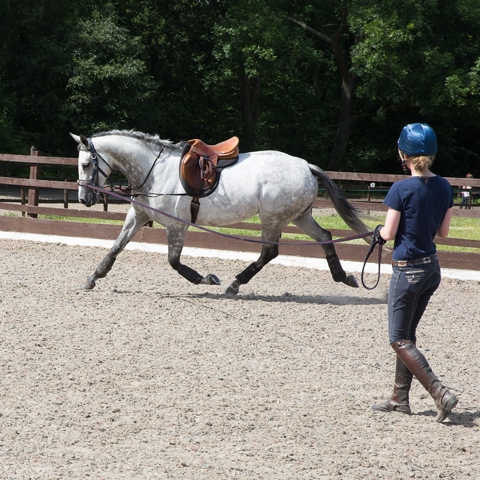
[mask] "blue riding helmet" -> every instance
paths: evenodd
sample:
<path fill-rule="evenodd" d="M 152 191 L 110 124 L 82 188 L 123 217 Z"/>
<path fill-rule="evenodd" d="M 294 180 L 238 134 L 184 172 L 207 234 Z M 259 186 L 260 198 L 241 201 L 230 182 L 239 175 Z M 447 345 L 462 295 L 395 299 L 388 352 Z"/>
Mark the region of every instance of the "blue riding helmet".
<path fill-rule="evenodd" d="M 433 129 L 428 124 L 414 123 L 406 126 L 403 129 L 398 140 L 398 148 L 408 156 L 432 156 L 436 154 L 438 149 L 436 135 Z"/>

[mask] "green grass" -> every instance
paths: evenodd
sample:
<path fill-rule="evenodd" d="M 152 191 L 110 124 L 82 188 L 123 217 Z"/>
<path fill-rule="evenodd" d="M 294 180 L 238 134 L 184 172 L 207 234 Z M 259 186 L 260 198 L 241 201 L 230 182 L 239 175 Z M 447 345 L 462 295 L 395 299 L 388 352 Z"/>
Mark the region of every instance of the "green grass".
<path fill-rule="evenodd" d="M 480 239 L 480 218 L 452 217 L 449 238 L 455 238 L 473 240 Z M 339 215 L 333 214 L 334 215 L 315 216 L 315 220 L 324 228 L 328 230 L 347 230 L 349 229 Z M 82 218 L 76 218 L 65 216 L 60 216 L 40 215 L 39 217 L 47 220 L 68 221 L 97 224 L 106 224 L 123 225 L 122 221 L 100 219 Z M 250 230 L 215 227 L 208 227 L 209 229 L 223 233 L 240 236 L 258 236 L 258 232 Z M 476 248 L 448 246 L 449 245 L 437 245 L 438 250 L 457 252 L 465 252 L 480 253 L 480 249 Z M 372 214 L 372 218 L 364 221 L 373 230 L 376 225 L 385 223 L 385 214 L 380 213 Z M 300 234 L 292 234 L 286 233 L 282 235 L 282 239 L 311 240 L 308 236 Z M 247 221 L 249 223 L 260 223 L 258 214 Z M 366 244 L 362 239 L 345 242 L 353 244 Z M 154 228 L 162 228 L 164 227 L 154 222 Z M 200 229 L 192 228 L 191 231 L 203 231 Z M 393 246 L 393 241 L 386 244 L 391 247 Z"/>
<path fill-rule="evenodd" d="M 449 238 L 454 238 L 472 240 L 476 240 L 480 239 L 480 219 L 476 218 L 456 217 L 452 217 L 450 229 Z M 324 228 L 328 230 L 349 230 L 349 228 L 338 214 L 324 216 L 314 216 L 315 220 Z M 437 245 L 438 250 L 457 252 L 465 252 L 480 253 L 480 248 L 460 247 L 445 245 Z M 235 235 L 244 236 L 255 235 L 256 233 L 249 230 L 218 228 L 211 228 L 212 230 Z M 366 224 L 374 230 L 377 225 L 385 223 L 385 214 L 372 215 L 372 219 L 364 220 Z M 285 239 L 306 240 L 312 240 L 307 235 L 284 233 L 281 238 Z M 351 244 L 365 244 L 364 240 L 359 239 L 345 242 Z M 258 215 L 248 220 L 249 223 L 260 223 Z M 393 241 L 387 242 L 387 246 L 393 247 Z"/>
<path fill-rule="evenodd" d="M 86 218 L 76 217 L 62 216 L 46 215 L 40 214 L 37 218 L 45 220 L 66 221 L 80 223 L 96 224 L 109 225 L 123 225 L 124 222 L 119 220 L 98 219 L 92 218 Z"/>
<path fill-rule="evenodd" d="M 480 240 L 480 218 L 452 217 L 450 227 L 449 238 L 454 238 L 470 240 Z M 321 224 L 323 228 L 330 229 L 349 229 L 338 215 L 332 215 L 334 216 L 316 217 L 314 218 Z M 445 245 L 437 245 L 438 250 L 457 252 L 465 252 L 480 253 L 480 248 L 460 247 Z M 366 224 L 374 229 L 376 225 L 385 223 L 385 214 L 378 213 L 373 216 L 374 220 L 365 220 Z M 348 243 L 365 243 L 361 240 L 356 240 Z M 393 247 L 393 241 L 387 243 L 388 246 Z"/>

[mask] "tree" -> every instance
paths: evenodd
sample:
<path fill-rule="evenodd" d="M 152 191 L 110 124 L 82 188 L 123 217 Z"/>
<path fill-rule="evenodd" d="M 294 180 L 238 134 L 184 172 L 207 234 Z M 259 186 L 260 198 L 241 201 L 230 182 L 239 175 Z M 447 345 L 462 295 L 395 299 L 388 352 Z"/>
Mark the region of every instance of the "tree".
<path fill-rule="evenodd" d="M 400 8 L 393 1 L 375 2 L 371 0 L 359 0 L 352 4 L 350 27 L 361 40 L 352 49 L 352 59 L 353 69 L 362 80 L 355 94 L 362 106 L 362 124 L 373 131 L 387 132 L 388 142 L 392 145 L 404 124 L 414 121 L 424 121 L 431 124 L 437 132 L 440 148 L 435 167 L 442 174 L 455 176 L 459 174 L 456 164 L 467 157 L 478 165 L 478 145 L 474 132 L 480 127 L 479 92 L 475 85 L 477 63 L 480 44 L 475 33 L 480 21 L 480 7 L 469 0 L 430 0 L 422 2 L 410 0 Z M 386 162 L 379 161 L 371 163 L 370 168 L 389 168 L 394 163 L 389 160 L 396 155 L 395 149 L 390 147 L 391 156 L 382 154 L 380 134 L 375 139 L 379 159 L 387 158 Z"/>
<path fill-rule="evenodd" d="M 95 8 L 90 17 L 80 19 L 71 36 L 69 49 L 73 54 L 71 71 L 67 86 L 69 94 L 65 108 L 65 115 L 70 121 L 72 128 L 79 132 L 92 132 L 114 128 L 125 128 L 142 116 L 155 89 L 155 83 L 147 73 L 147 65 L 143 57 L 145 49 L 139 39 L 131 34 L 128 29 L 120 25 L 120 20 L 112 7 L 108 5 L 104 8 Z"/>
<path fill-rule="evenodd" d="M 72 145 L 67 131 L 91 132 L 111 128 L 134 128 L 175 140 L 201 138 L 211 144 L 238 134 L 241 150 L 276 149 L 300 156 L 326 169 L 399 172 L 395 143 L 403 124 L 422 120 L 433 125 L 439 138 L 440 150 L 435 165 L 437 173 L 463 176 L 469 171 L 479 177 L 480 125 L 480 39 L 477 34 L 480 23 L 480 7 L 477 0 L 406 0 L 400 5 L 392 0 L 308 0 L 249 0 L 234 2 L 227 0 L 172 0 L 166 3 L 155 0 L 25 0 L 21 2 L 0 1 L 2 35 L 0 39 L 0 148 L 25 154 L 32 144 L 51 154 L 69 154 Z"/>
<path fill-rule="evenodd" d="M 66 82 L 65 65 L 67 61 L 67 54 L 64 47 L 68 33 L 75 20 L 76 3 L 57 0 L 25 0 L 21 2 L 12 2 L 4 0 L 2 4 L 0 47 L 0 106 L 2 130 L 0 144 L 19 152 L 18 144 L 22 142 L 21 153 L 27 153 L 30 145 L 36 145 L 52 153 L 58 151 L 56 147 L 62 118 L 59 114 L 60 107 L 65 98 L 64 87 Z"/>
<path fill-rule="evenodd" d="M 293 25 L 300 27 L 310 36 L 319 40 L 319 48 L 330 48 L 341 79 L 341 89 L 338 128 L 334 138 L 329 167 L 351 170 L 395 171 L 397 167 L 395 145 L 400 129 L 407 123 L 423 120 L 436 128 L 442 146 L 436 164 L 440 171 L 450 174 L 455 170 L 454 161 L 466 155 L 478 164 L 476 137 L 473 133 L 479 126 L 477 64 L 480 45 L 475 32 L 480 22 L 479 6 L 472 0 L 427 0 L 422 2 L 407 0 L 400 6 L 392 0 L 344 0 L 337 7 L 326 0 L 318 0 L 307 4 L 291 2 L 284 9 L 284 18 Z M 462 138 L 462 147 L 455 145 Z M 469 132 L 460 138 L 461 132 Z"/>
<path fill-rule="evenodd" d="M 331 130 L 331 61 L 310 42 L 306 41 L 301 30 L 294 30 L 284 20 L 281 14 L 282 5 L 270 0 L 250 0 L 238 3 L 221 3 L 223 10 L 219 9 L 216 16 L 214 54 L 219 66 L 218 85 L 225 85 L 231 92 L 235 88 L 241 115 L 241 144 L 246 151 L 258 148 L 276 148 L 321 164 L 325 162 L 325 146 Z"/>
<path fill-rule="evenodd" d="M 306 23 L 296 18 L 286 15 L 283 17 L 288 21 L 302 28 L 310 34 L 319 39 L 330 47 L 338 69 L 341 79 L 341 93 L 339 110 L 338 123 L 328 166 L 328 170 L 337 170 L 342 164 L 347 151 L 348 145 L 354 122 L 354 102 L 355 90 L 358 84 L 358 79 L 356 73 L 350 69 L 350 65 L 348 43 L 345 38 L 348 33 L 348 9 L 347 2 L 341 2 L 338 9 L 338 22 L 335 31 L 330 35 L 321 32 L 310 26 Z"/>

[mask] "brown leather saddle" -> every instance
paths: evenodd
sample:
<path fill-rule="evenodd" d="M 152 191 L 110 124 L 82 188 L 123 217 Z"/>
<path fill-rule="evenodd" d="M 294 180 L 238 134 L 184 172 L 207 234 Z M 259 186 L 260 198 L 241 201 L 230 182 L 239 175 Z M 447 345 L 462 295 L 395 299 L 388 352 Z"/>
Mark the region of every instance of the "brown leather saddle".
<path fill-rule="evenodd" d="M 238 161 L 239 150 L 238 148 L 239 140 L 235 135 L 234 137 L 214 145 L 209 145 L 198 139 L 193 139 L 186 142 L 182 152 L 182 157 L 180 163 L 180 180 L 187 194 L 193 197 L 191 204 L 191 211 L 192 223 L 195 222 L 200 204 L 198 199 L 212 194 L 218 185 L 220 177 L 221 170 L 234 164 Z"/>

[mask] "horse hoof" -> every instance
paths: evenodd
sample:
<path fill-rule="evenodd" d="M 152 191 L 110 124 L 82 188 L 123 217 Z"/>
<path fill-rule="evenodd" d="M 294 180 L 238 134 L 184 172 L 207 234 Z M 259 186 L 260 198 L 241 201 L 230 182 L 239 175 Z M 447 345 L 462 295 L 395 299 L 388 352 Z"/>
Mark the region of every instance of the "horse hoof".
<path fill-rule="evenodd" d="M 80 286 L 81 289 L 84 290 L 92 290 L 95 286 L 95 282 L 84 281 Z"/>
<path fill-rule="evenodd" d="M 225 293 L 231 295 L 235 295 L 239 293 L 239 285 L 236 285 L 236 282 L 233 282 L 227 289 Z"/>
<path fill-rule="evenodd" d="M 219 278 L 214 274 L 208 274 L 206 277 L 207 284 L 212 285 L 221 285 L 221 282 Z"/>
<path fill-rule="evenodd" d="M 349 275 L 347 276 L 346 277 L 344 281 L 343 279 L 343 283 L 351 287 L 358 288 L 359 288 L 359 285 L 356 279 L 353 275 Z"/>

